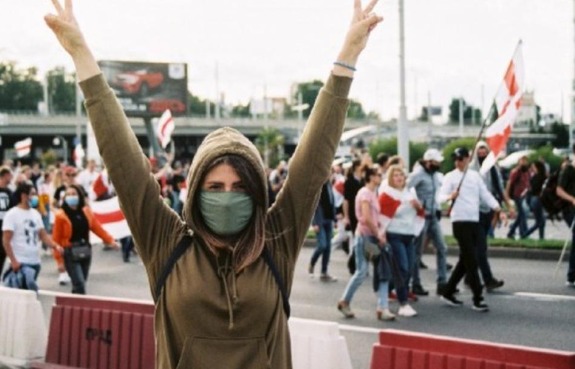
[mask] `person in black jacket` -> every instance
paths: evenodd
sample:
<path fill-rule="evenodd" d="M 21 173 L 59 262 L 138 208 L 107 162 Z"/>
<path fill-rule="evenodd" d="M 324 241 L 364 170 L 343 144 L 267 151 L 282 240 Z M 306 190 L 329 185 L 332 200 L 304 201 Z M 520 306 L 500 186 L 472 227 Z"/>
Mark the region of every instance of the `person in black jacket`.
<path fill-rule="evenodd" d="M 314 214 L 312 225 L 317 237 L 317 244 L 309 265 L 308 270 L 309 274 L 313 276 L 315 264 L 321 255 L 322 259 L 320 280 L 324 282 L 333 282 L 338 279 L 328 274 L 328 268 L 331 250 L 331 241 L 333 233 L 333 227 L 336 217 L 336 213 L 334 196 L 331 181 L 329 180 L 323 184 L 319 201 Z"/>

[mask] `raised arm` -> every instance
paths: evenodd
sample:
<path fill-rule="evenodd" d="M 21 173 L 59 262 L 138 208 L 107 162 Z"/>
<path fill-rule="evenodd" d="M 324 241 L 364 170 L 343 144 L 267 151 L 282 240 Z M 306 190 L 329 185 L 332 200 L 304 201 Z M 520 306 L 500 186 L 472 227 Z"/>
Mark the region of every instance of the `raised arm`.
<path fill-rule="evenodd" d="M 280 226 L 285 230 L 290 228 L 290 232 L 285 232 L 285 244 L 293 245 L 286 251 L 292 261 L 294 261 L 309 226 L 322 185 L 329 176 L 332 161 L 342 133 L 347 111 L 347 97 L 358 58 L 366 45 L 371 31 L 383 20 L 372 12 L 378 0 L 372 0 L 364 9 L 360 0 L 355 0 L 352 20 L 341 49 L 335 60 L 330 78 L 320 92 L 298 146 L 290 163 L 288 177 L 282 189 L 277 196 L 275 204 L 271 211 L 272 218 L 279 217 Z"/>

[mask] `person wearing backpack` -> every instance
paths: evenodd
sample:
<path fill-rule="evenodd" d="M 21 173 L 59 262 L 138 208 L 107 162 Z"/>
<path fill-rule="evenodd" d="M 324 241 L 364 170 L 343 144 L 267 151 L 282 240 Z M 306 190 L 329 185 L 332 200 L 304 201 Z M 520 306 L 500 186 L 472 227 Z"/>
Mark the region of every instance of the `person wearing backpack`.
<path fill-rule="evenodd" d="M 561 198 L 565 200 L 569 205 L 564 207 L 562 214 L 571 231 L 571 249 L 570 253 L 566 284 L 571 287 L 575 287 L 575 253 L 574 249 L 575 241 L 575 228 L 573 223 L 575 219 L 575 168 L 573 162 L 564 166 L 560 173 L 556 190 L 556 194 Z"/>
<path fill-rule="evenodd" d="M 147 274 L 155 305 L 154 321 L 156 353 L 155 367 L 164 369 L 187 368 L 209 368 L 250 369 L 262 368 L 289 369 L 293 367 L 288 322 L 289 312 L 284 308 L 293 284 L 296 263 L 324 183 L 330 174 L 332 160 L 341 137 L 349 103 L 348 97 L 357 61 L 374 28 L 384 19 L 372 12 L 378 0 L 373 0 L 364 6 L 361 0 L 355 0 L 353 15 L 344 41 L 325 84 L 321 89 L 289 166 L 289 174 L 273 205 L 268 209 L 266 169 L 262 157 L 253 142 L 235 128 L 221 127 L 208 134 L 196 150 L 186 182 L 188 193 L 181 217 L 164 202 L 158 182 L 150 172 L 150 162 L 145 156 L 127 117 L 92 53 L 74 16 L 72 0 L 66 0 L 64 6 L 57 0 L 52 0 L 57 14 L 46 15 L 45 21 L 74 62 L 79 83 L 85 97 L 85 105 L 99 148 Z M 281 276 L 286 294 L 282 293 L 277 275 Z"/>

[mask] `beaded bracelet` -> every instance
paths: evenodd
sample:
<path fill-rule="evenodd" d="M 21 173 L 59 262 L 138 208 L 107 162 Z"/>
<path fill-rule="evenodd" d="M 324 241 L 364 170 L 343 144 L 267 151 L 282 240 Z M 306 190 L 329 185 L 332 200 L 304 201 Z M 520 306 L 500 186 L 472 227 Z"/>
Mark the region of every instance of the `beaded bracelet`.
<path fill-rule="evenodd" d="M 343 62 L 339 61 L 335 61 L 333 64 L 347 69 L 355 72 L 356 70 L 357 69 L 353 66 Z"/>

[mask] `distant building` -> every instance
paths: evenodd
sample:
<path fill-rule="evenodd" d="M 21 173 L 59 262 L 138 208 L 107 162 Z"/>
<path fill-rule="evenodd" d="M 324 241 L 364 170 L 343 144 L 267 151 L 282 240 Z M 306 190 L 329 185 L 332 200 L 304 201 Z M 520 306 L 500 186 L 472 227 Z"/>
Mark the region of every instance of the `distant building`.
<path fill-rule="evenodd" d="M 521 101 L 521 106 L 516 119 L 515 123 L 515 127 L 525 127 L 529 128 L 534 126 L 538 123 L 537 120 L 537 107 L 534 98 L 534 91 L 527 91 L 523 93 Z"/>

